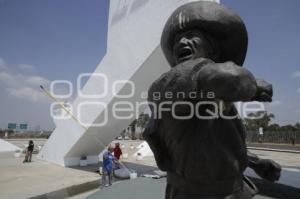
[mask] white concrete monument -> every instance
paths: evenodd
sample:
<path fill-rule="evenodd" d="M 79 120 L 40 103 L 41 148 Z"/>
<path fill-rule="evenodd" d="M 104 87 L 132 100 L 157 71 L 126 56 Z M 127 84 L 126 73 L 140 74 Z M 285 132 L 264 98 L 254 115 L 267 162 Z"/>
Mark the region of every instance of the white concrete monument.
<path fill-rule="evenodd" d="M 146 106 L 146 101 L 145 94 L 153 81 L 158 78 L 161 74 L 169 69 L 169 66 L 163 55 L 159 45 L 162 31 L 165 23 L 173 11 L 178 7 L 193 0 L 110 0 L 108 30 L 107 53 L 96 69 L 93 75 L 84 74 L 80 76 L 84 78 L 89 78 L 76 99 L 72 104 L 72 111 L 74 116 L 80 120 L 81 125 L 73 118 L 55 121 L 56 128 L 49 140 L 43 148 L 38 157 L 41 159 L 64 166 L 70 166 L 79 165 L 81 156 L 86 156 L 89 164 L 97 163 L 99 153 L 116 137 L 143 111 Z M 115 108 L 122 108 L 123 112 L 114 113 Z M 124 117 L 122 119 L 114 117 L 113 114 Z M 123 83 L 130 80 L 133 84 L 128 83 Z"/>
<path fill-rule="evenodd" d="M 152 152 L 150 147 L 148 143 L 146 141 L 142 142 L 139 146 L 137 146 L 138 151 L 133 155 L 134 157 L 138 156 L 139 153 L 142 157 L 150 157 L 154 156 L 153 152 Z"/>
<path fill-rule="evenodd" d="M 22 150 L 22 149 L 2 139 L 0 139 L 0 158 L 14 157 L 14 154 L 18 151 L 20 154 Z"/>

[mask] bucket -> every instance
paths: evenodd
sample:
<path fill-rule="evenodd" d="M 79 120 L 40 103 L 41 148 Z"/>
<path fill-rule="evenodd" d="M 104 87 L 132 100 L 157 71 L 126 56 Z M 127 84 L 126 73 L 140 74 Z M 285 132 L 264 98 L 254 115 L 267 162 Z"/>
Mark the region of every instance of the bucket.
<path fill-rule="evenodd" d="M 15 152 L 14 155 L 15 158 L 20 158 L 21 156 L 21 152 Z"/>
<path fill-rule="evenodd" d="M 133 172 L 134 173 L 130 173 L 130 179 L 136 179 L 137 177 L 137 173 Z"/>

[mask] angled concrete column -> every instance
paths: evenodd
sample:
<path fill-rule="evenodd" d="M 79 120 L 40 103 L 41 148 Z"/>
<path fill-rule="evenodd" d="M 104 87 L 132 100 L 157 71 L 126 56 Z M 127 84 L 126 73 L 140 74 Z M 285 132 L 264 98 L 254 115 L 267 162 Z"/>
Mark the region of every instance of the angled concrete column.
<path fill-rule="evenodd" d="M 164 24 L 173 11 L 181 5 L 191 1 L 188 0 L 111 0 L 110 4 L 108 30 L 107 53 L 95 71 L 81 90 L 84 95 L 79 95 L 72 105 L 73 113 L 81 122 L 87 128 L 84 128 L 72 119 L 56 121 L 57 126 L 54 132 L 40 153 L 38 158 L 64 166 L 69 166 L 78 165 L 81 156 L 87 156 L 88 163 L 98 163 L 98 155 L 104 148 L 108 144 L 116 137 L 134 120 L 136 116 L 143 111 L 147 104 L 140 106 L 136 104 L 146 102 L 144 95 L 153 81 L 158 78 L 161 74 L 169 69 L 168 65 L 159 46 L 161 34 Z M 134 112 L 131 116 L 126 119 L 118 119 L 113 116 L 114 105 L 121 102 L 124 105 L 118 105 L 128 109 L 128 102 L 132 103 Z M 135 91 L 128 99 L 121 98 L 113 94 L 113 87 L 117 80 L 129 80 L 134 83 L 134 89 L 128 84 L 122 84 L 119 82 L 115 90 L 118 94 L 123 96 Z M 86 95 L 101 95 L 105 95 L 94 98 Z M 94 126 L 106 120 L 108 121 L 103 125 Z M 104 74 L 107 78 L 107 83 L 103 78 L 100 74 Z"/>

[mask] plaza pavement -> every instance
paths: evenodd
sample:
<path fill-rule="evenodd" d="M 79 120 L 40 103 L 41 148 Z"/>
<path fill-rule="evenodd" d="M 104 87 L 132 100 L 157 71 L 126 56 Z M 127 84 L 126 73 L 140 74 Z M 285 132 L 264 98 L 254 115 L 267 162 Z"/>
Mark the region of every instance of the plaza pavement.
<path fill-rule="evenodd" d="M 86 167 L 63 168 L 63 167 L 46 162 L 37 160 L 35 154 L 32 163 L 22 163 L 24 156 L 23 154 L 21 158 L 4 157 L 0 158 L 0 191 L 1 199 L 28 198 L 34 197 L 37 198 L 70 198 L 77 199 L 84 198 L 98 191 L 100 175 L 95 172 L 99 167 L 99 165 L 93 165 Z M 300 168 L 300 153 L 291 153 L 257 150 L 250 150 L 254 153 L 263 158 L 272 159 L 281 164 L 284 168 L 285 183 L 292 185 L 296 187 L 300 188 L 299 180 Z M 127 141 L 118 141 L 124 144 L 123 153 L 128 153 L 128 158 L 123 160 L 128 167 L 135 170 L 140 174 L 146 173 L 150 173 L 157 169 L 155 162 L 153 157 L 146 157 L 142 160 L 136 160 L 136 158 L 131 156 L 136 152 L 136 148 L 142 141 Z M 12 142 L 19 146 L 23 147 L 28 140 L 13 140 Z M 45 141 L 40 140 L 35 143 L 42 146 Z"/>

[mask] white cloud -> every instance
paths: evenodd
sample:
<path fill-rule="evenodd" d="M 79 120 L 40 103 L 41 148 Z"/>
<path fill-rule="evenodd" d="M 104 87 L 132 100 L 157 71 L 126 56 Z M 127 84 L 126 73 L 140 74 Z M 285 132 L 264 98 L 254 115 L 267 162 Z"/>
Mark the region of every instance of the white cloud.
<path fill-rule="evenodd" d="M 35 66 L 28 64 L 19 64 L 18 67 L 19 69 L 26 70 L 32 70 L 36 67 Z"/>
<path fill-rule="evenodd" d="M 8 71 L 0 71 L 0 83 L 6 86 L 5 87 L 5 88 L 9 95 L 20 99 L 32 102 L 43 102 L 48 101 L 40 90 L 39 86 L 41 85 L 48 86 L 50 82 L 50 81 L 45 78 L 36 75 L 32 75 L 14 74 Z"/>
<path fill-rule="evenodd" d="M 4 85 L 4 87 L 9 96 L 13 96 L 13 97 L 32 102 L 48 102 L 49 100 L 45 97 L 44 93 L 40 90 L 40 85 L 43 85 L 45 87 L 49 87 L 50 83 L 50 81 L 42 76 L 34 75 L 17 74 L 13 73 L 7 68 L 7 70 L 0 70 L 0 85 Z M 62 93 L 67 93 L 70 91 L 65 88 L 66 87 L 60 86 L 56 86 L 55 91 L 55 92 Z"/>
<path fill-rule="evenodd" d="M 6 85 L 15 84 L 16 82 L 15 83 L 14 78 L 10 73 L 6 72 L 0 72 L 0 81 Z"/>
<path fill-rule="evenodd" d="M 49 80 L 46 79 L 40 76 L 27 76 L 29 77 L 25 78 L 25 80 L 28 85 L 37 86 L 43 85 L 47 85 L 49 84 Z"/>
<path fill-rule="evenodd" d="M 300 78 L 300 71 L 295 71 L 297 72 L 294 72 L 292 76 L 295 77 Z"/>
<path fill-rule="evenodd" d="M 281 101 L 277 100 L 275 101 L 274 101 L 268 105 L 272 106 L 270 107 L 276 107 L 281 105 L 283 103 Z"/>
<path fill-rule="evenodd" d="M 4 60 L 5 59 L 0 58 L 0 70 L 4 70 L 8 69 Z"/>
<path fill-rule="evenodd" d="M 23 85 L 23 86 L 38 87 L 41 85 L 48 85 L 50 81 L 40 76 L 36 76 L 26 75 L 19 74 L 15 75 L 11 73 L 7 72 L 0 72 L 0 81 L 1 81 L 6 85 L 9 87 L 19 87 Z"/>
<path fill-rule="evenodd" d="M 37 89 L 29 87 L 23 86 L 22 87 L 16 88 L 8 88 L 6 89 L 9 95 L 17 98 L 26 100 L 32 102 L 39 102 L 47 100 L 43 94 L 42 92 Z"/>

